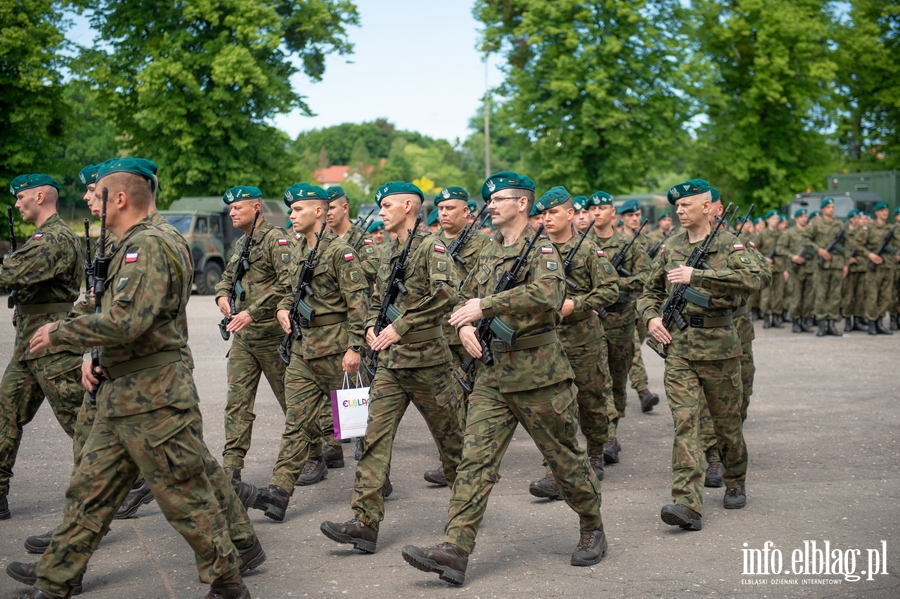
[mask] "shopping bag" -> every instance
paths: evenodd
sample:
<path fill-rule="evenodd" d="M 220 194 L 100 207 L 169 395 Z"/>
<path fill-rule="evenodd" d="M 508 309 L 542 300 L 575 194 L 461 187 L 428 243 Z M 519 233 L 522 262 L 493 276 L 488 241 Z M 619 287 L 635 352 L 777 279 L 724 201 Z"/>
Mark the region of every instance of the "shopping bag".
<path fill-rule="evenodd" d="M 359 372 L 356 377 L 356 386 L 352 387 L 347 373 L 344 373 L 344 388 L 330 391 L 334 428 L 334 437 L 339 440 L 364 436 L 366 431 L 368 412 L 369 387 L 364 386 Z"/>

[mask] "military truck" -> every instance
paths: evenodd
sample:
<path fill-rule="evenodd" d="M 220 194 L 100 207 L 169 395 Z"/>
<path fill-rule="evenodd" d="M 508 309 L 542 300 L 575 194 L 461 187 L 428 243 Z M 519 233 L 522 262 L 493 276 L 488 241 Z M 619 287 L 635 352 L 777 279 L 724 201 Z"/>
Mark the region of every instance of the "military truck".
<path fill-rule="evenodd" d="M 858 199 L 855 208 L 870 212 L 876 202 L 881 201 L 887 202 L 892 212 L 900 203 L 900 169 L 891 171 L 880 171 L 849 173 L 836 173 L 828 175 L 826 182 L 826 189 L 833 194 L 843 194 L 848 191 L 855 196 L 861 193 L 867 193 L 871 195 L 863 201 Z M 878 199 L 874 199 L 877 193 Z"/>
<path fill-rule="evenodd" d="M 883 200 L 877 193 L 858 191 L 848 191 L 840 193 L 822 192 L 812 192 L 796 194 L 786 212 L 792 217 L 796 210 L 804 207 L 808 212 L 819 211 L 822 199 L 828 197 L 833 198 L 835 207 L 834 218 L 845 219 L 850 211 L 854 209 L 863 210 L 870 210 L 878 202 Z"/>
<path fill-rule="evenodd" d="M 229 208 L 220 197 L 186 197 L 175 201 L 169 208 L 160 212 L 168 221 L 184 235 L 190 248 L 194 263 L 194 281 L 197 293 L 203 295 L 211 295 L 215 293 L 215 286 L 220 280 L 226 264 L 234 248 L 234 244 L 243 232 L 234 228 L 229 213 Z M 285 227 L 287 220 L 287 209 L 281 200 L 262 200 L 262 214 L 272 225 Z"/>

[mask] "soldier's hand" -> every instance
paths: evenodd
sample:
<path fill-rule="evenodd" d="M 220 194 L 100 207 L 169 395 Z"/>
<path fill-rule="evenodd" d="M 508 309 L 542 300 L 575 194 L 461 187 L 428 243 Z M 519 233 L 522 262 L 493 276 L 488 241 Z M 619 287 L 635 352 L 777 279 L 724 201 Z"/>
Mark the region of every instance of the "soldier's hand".
<path fill-rule="evenodd" d="M 667 279 L 670 283 L 677 284 L 690 284 L 692 275 L 694 268 L 685 266 L 680 266 L 668 272 Z"/>
<path fill-rule="evenodd" d="M 230 308 L 228 298 L 220 297 L 216 299 L 217 305 L 224 317 L 229 318 L 231 317 Z"/>
<path fill-rule="evenodd" d="M 803 265 L 806 261 L 802 256 L 797 255 L 792 255 L 791 258 L 792 262 Z"/>
<path fill-rule="evenodd" d="M 82 386 L 87 390 L 92 392 L 95 391 L 100 382 L 92 367 L 92 362 L 89 360 L 82 363 Z"/>
<path fill-rule="evenodd" d="M 563 317 L 566 317 L 574 313 L 574 301 L 570 299 L 566 299 L 563 303 L 561 311 Z"/>
<path fill-rule="evenodd" d="M 823 248 L 818 248 L 817 251 L 818 255 L 823 259 L 829 262 L 832 258 L 831 254 Z"/>
<path fill-rule="evenodd" d="M 245 310 L 233 316 L 226 327 L 226 331 L 231 332 L 237 332 L 252 324 L 253 320 L 249 313 Z"/>
<path fill-rule="evenodd" d="M 766 261 L 770 264 L 774 264 L 774 259 L 767 257 L 766 256 Z"/>
<path fill-rule="evenodd" d="M 672 338 L 667 329 L 663 325 L 662 318 L 657 317 L 649 320 L 648 323 L 648 331 L 655 340 L 665 345 L 671 344 Z"/>
<path fill-rule="evenodd" d="M 846 278 L 847 277 L 849 272 L 849 268 L 848 266 L 844 266 L 842 270 L 842 278 Z"/>
<path fill-rule="evenodd" d="M 873 252 L 868 255 L 869 260 L 877 265 L 881 265 L 884 261 L 882 257 Z"/>
<path fill-rule="evenodd" d="M 473 322 L 479 320 L 483 317 L 483 312 L 480 306 L 480 298 L 472 298 L 467 300 L 463 307 L 451 314 L 448 321 L 451 326 L 457 326 Z"/>
<path fill-rule="evenodd" d="M 459 337 L 462 344 L 471 357 L 478 359 L 482 358 L 482 350 L 481 345 L 477 338 L 476 332 L 476 328 L 470 325 L 459 327 L 458 331 Z"/>
<path fill-rule="evenodd" d="M 291 325 L 289 317 L 289 310 L 277 310 L 276 314 L 276 318 L 279 323 L 286 334 L 291 333 Z"/>
<path fill-rule="evenodd" d="M 372 350 L 379 351 L 386 349 L 401 339 L 392 324 L 381 331 L 370 346 Z"/>
<path fill-rule="evenodd" d="M 350 374 L 354 374 L 359 371 L 361 360 L 360 353 L 348 348 L 342 359 L 342 368 L 345 373 Z"/>
<path fill-rule="evenodd" d="M 49 336 L 49 330 L 53 325 L 55 323 L 47 323 L 39 328 L 32 337 L 30 341 L 30 352 L 36 352 L 51 347 L 51 342 Z"/>
<path fill-rule="evenodd" d="M 376 337 L 374 331 L 374 327 L 369 327 L 366 331 L 366 342 L 370 348 L 375 341 Z"/>

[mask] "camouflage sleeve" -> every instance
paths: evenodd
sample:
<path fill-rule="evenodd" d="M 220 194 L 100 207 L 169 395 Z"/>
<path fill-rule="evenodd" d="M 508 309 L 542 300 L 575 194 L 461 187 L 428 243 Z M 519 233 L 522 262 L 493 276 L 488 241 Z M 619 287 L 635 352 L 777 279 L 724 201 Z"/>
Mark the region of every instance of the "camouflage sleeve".
<path fill-rule="evenodd" d="M 530 259 L 529 276 L 530 282 L 499 293 L 481 298 L 481 307 L 485 318 L 505 314 L 533 314 L 556 311 L 560 309 L 565 297 L 565 284 L 562 269 L 562 262 L 556 249 L 548 243 L 536 248 Z"/>
<path fill-rule="evenodd" d="M 0 292 L 7 293 L 13 290 L 20 290 L 53 279 L 62 274 L 70 272 L 73 267 L 73 257 L 77 260 L 77 253 L 62 246 L 62 242 L 55 235 L 43 234 L 40 238 L 36 235 L 30 238 L 16 251 L 6 257 L 0 269 Z"/>
<path fill-rule="evenodd" d="M 574 301 L 574 312 L 582 312 L 588 310 L 598 310 L 617 301 L 619 292 L 618 279 L 611 265 L 605 256 L 604 252 L 591 243 L 585 255 L 586 267 L 590 273 L 591 283 L 591 289 L 589 293 L 568 297 Z M 584 245 L 588 246 L 589 242 L 585 241 Z"/>
<path fill-rule="evenodd" d="M 668 297 L 666 286 L 667 280 L 665 266 L 669 263 L 668 249 L 663 249 L 652 265 L 641 294 L 636 301 L 636 312 L 645 324 L 652 318 L 660 318 L 662 306 Z"/>
<path fill-rule="evenodd" d="M 119 250 L 121 256 L 136 256 L 131 263 L 122 258 L 121 266 L 109 280 L 109 285 L 105 293 L 110 294 L 109 308 L 98 314 L 88 314 L 69 320 L 59 322 L 50 329 L 50 339 L 53 345 L 73 345 L 79 347 L 122 345 L 133 342 L 150 328 L 166 299 L 172 274 L 182 270 L 182 264 L 171 264 L 167 258 L 167 254 L 161 246 L 164 242 L 156 238 L 144 236 L 139 244 L 129 244 Z"/>
<path fill-rule="evenodd" d="M 243 235 L 234 245 L 232 253 L 226 265 L 219 283 L 215 286 L 216 300 L 220 297 L 229 297 L 232 291 L 233 281 L 240 250 L 245 242 L 246 235 Z"/>
<path fill-rule="evenodd" d="M 690 285 L 695 288 L 708 290 L 716 294 L 732 294 L 743 295 L 754 292 L 760 289 L 761 279 L 758 268 L 754 268 L 753 261 L 747 257 L 742 244 L 730 244 L 720 243 L 719 250 L 727 252 L 725 267 L 712 270 L 706 270 L 695 268 L 692 273 Z"/>
<path fill-rule="evenodd" d="M 245 309 L 254 321 L 259 321 L 265 314 L 272 315 L 283 298 L 291 295 L 291 284 L 289 276 L 290 265 L 292 252 L 289 245 L 279 245 L 279 240 L 292 244 L 283 231 L 274 226 L 271 231 L 263 238 L 264 247 L 263 255 L 268 267 L 272 269 L 275 276 L 275 280 L 271 287 L 252 304 Z"/>
<path fill-rule="evenodd" d="M 440 324 L 442 318 L 457 301 L 456 280 L 456 275 L 449 258 L 444 251 L 438 251 L 435 247 L 436 238 L 432 237 L 424 240 L 417 249 L 417 260 L 424 261 L 425 274 L 428 278 L 429 293 L 414 305 L 409 307 L 403 316 L 394 321 L 393 325 L 398 334 L 403 335 L 412 330 Z"/>
<path fill-rule="evenodd" d="M 365 327 L 367 314 L 369 291 L 370 287 L 362 269 L 362 260 L 351 250 L 354 258 L 347 260 L 347 253 L 335 252 L 335 270 L 338 274 L 341 293 L 348 308 L 348 316 L 349 346 L 364 346 Z"/>
<path fill-rule="evenodd" d="M 646 252 L 635 243 L 629 250 L 629 258 L 625 261 L 630 267 L 631 276 L 619 278 L 618 285 L 620 291 L 631 292 L 641 292 L 645 282 L 650 272 L 651 262 Z"/>
<path fill-rule="evenodd" d="M 299 256 L 297 252 L 292 252 L 291 264 L 288 269 L 288 285 L 289 293 L 285 294 L 279 301 L 276 307 L 276 312 L 280 310 L 285 310 L 289 311 L 292 307 L 294 298 L 294 294 L 296 290 L 294 287 L 295 283 L 299 280 L 299 276 L 303 261 L 302 257 Z"/>

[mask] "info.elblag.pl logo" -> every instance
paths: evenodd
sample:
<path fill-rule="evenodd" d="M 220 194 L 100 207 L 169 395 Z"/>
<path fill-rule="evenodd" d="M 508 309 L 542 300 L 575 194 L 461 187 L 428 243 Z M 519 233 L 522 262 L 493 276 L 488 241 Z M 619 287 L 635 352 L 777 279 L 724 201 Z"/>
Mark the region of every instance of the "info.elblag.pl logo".
<path fill-rule="evenodd" d="M 830 541 L 818 542 L 814 540 L 803 540 L 803 548 L 796 548 L 790 551 L 788 556 L 771 541 L 766 541 L 761 548 L 751 548 L 748 543 L 742 543 L 743 576 L 766 576 L 779 578 L 758 578 L 742 579 L 741 584 L 789 584 L 803 585 L 820 584 L 829 585 L 840 584 L 844 581 L 855 582 L 863 579 L 871 581 L 877 576 L 888 575 L 887 566 L 887 543 L 883 539 L 878 549 L 832 548 Z"/>

